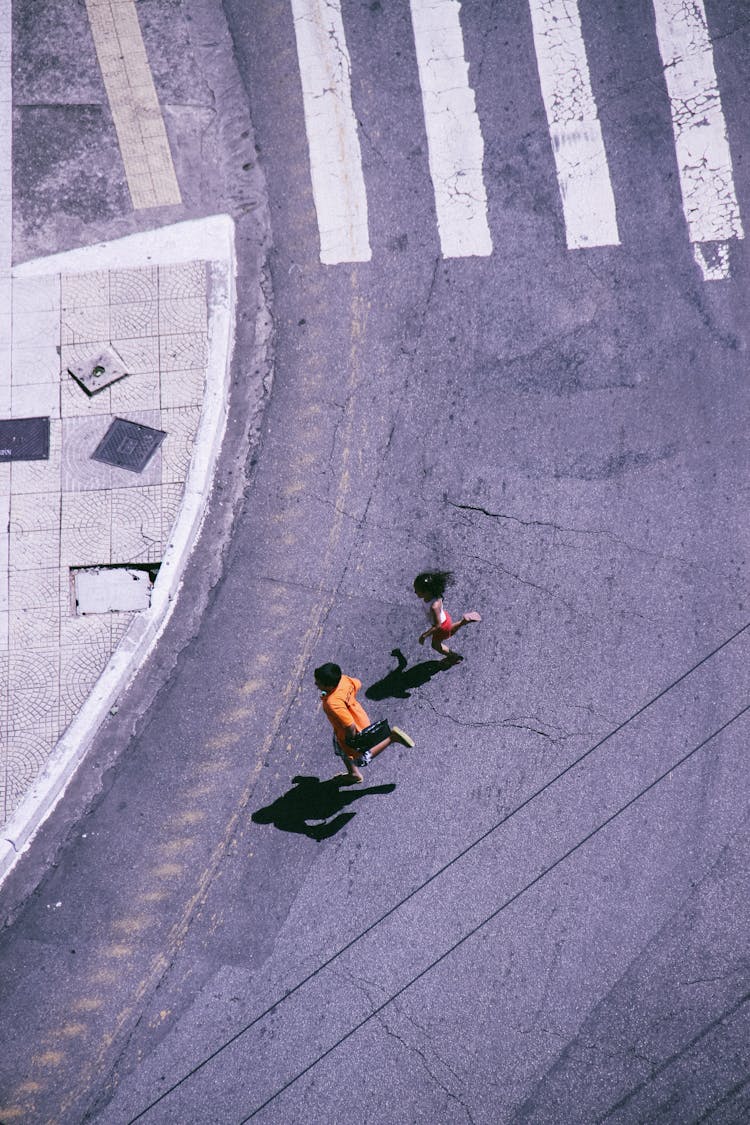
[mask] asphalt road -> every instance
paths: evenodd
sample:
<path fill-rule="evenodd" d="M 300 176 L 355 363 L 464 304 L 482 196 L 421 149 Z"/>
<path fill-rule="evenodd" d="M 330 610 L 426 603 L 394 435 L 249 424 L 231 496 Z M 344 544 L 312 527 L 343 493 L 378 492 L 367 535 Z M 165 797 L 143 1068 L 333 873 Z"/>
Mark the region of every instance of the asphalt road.
<path fill-rule="evenodd" d="M 3 1092 L 27 1082 L 28 1121 L 205 1123 L 496 1122 L 740 1122 L 748 1119 L 747 782 L 750 619 L 747 598 L 747 243 L 733 248 L 731 281 L 704 283 L 687 240 L 663 81 L 648 4 L 581 5 L 618 209 L 622 247 L 568 252 L 525 8 L 464 4 L 461 16 L 483 130 L 493 256 L 449 261 L 440 257 L 407 7 L 350 4 L 344 8 L 371 213 L 372 263 L 320 265 L 291 16 L 285 5 L 226 2 L 225 9 L 269 193 L 274 326 L 273 384 L 230 543 L 194 636 L 173 629 L 154 684 L 139 681 L 122 720 L 106 730 L 95 752 L 111 762 L 96 793 L 79 779 L 7 894 L 37 883 L 2 934 Z M 381 755 L 358 791 L 323 785 L 337 770 L 311 669 L 335 659 L 370 688 L 372 713 L 403 724 L 418 745 Z M 742 214 L 750 215 L 746 73 L 750 44 L 746 4 L 710 12 Z M 398 647 L 412 668 L 428 658 L 415 641 L 424 624 L 411 584 L 417 571 L 435 565 L 456 572 L 447 607 L 484 617 L 456 639 L 464 664 L 391 677 Z M 217 568 L 217 544 L 204 540 L 193 570 Z"/>

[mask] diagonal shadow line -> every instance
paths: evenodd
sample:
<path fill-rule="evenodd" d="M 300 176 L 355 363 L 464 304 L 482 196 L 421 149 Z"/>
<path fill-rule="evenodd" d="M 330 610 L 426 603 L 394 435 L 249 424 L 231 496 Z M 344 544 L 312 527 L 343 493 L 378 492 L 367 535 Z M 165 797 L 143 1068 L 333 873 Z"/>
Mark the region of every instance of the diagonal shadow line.
<path fill-rule="evenodd" d="M 714 1114 L 727 1105 L 750 1084 L 750 1075 L 747 1075 L 731 1087 L 720 1100 L 708 1108 L 700 1117 L 695 1120 L 694 1125 L 701 1125 L 715 1115 Z M 750 998 L 750 994 L 746 994 L 745 999 Z"/>
<path fill-rule="evenodd" d="M 674 1052 L 653 1069 L 648 1076 L 632 1088 L 615 1103 L 608 1108 L 604 1114 L 596 1119 L 596 1125 L 599 1125 L 625 1106 L 652 1082 L 688 1053 L 718 1027 L 737 1013 L 750 999 L 750 992 L 746 992 L 733 1004 L 716 1017 L 678 1050 Z M 750 1076 L 747 1076 L 728 1090 L 723 1097 L 711 1107 L 699 1118 L 695 1119 L 694 1125 L 709 1119 L 717 1109 L 733 1099 L 750 1081 Z"/>
<path fill-rule="evenodd" d="M 238 1125 L 244 1125 L 317 1065 L 433 969 L 444 961 L 461 946 L 525 894 L 605 828 L 680 767 L 739 718 L 750 711 L 749 703 L 630 799 L 516 892 L 507 899 L 497 908 L 391 995 L 335 1042 L 279 1088 L 242 1120 Z"/>
<path fill-rule="evenodd" d="M 127 1125 L 133 1125 L 158 1104 L 259 1022 L 292 996 L 370 932 L 437 879 L 441 875 L 550 788 L 672 690 L 750 628 L 750 621 L 737 630 L 650 699 L 583 753 L 532 793 L 513 809 L 434 872 L 386 911 L 322 962 L 275 1001 L 196 1064 L 128 1121 Z"/>

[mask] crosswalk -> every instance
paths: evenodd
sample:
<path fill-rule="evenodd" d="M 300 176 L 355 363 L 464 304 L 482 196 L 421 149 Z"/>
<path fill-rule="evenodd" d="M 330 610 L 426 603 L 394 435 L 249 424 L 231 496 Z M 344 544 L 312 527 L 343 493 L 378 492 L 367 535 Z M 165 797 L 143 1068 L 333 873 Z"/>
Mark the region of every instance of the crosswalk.
<path fill-rule="evenodd" d="M 704 281 L 721 280 L 730 277 L 730 244 L 744 235 L 704 0 L 652 0 L 656 34 L 669 100 L 687 234 Z M 441 253 L 446 258 L 485 256 L 493 253 L 483 168 L 484 138 L 469 74 L 458 0 L 409 0 Z M 351 64 L 340 0 L 292 0 L 314 199 L 318 222 L 321 262 L 331 264 L 371 260 L 368 202 L 351 87 Z M 615 197 L 577 0 L 528 0 L 538 80 L 545 109 L 564 220 L 567 248 L 574 250 L 620 245 Z"/>

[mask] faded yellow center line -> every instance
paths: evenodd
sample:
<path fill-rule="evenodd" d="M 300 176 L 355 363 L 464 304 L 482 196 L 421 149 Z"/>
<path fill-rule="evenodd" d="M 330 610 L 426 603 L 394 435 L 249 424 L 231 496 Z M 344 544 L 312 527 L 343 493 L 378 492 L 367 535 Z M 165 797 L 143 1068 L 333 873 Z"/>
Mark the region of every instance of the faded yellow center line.
<path fill-rule="evenodd" d="M 315 606 L 299 645 L 296 659 L 281 690 L 257 759 L 250 769 L 241 793 L 205 866 L 193 885 L 193 893 L 186 899 L 159 952 L 153 956 L 144 973 L 105 1033 L 99 1032 L 98 1049 L 79 1077 L 78 1082 L 62 1099 L 62 1110 L 66 1111 L 88 1090 L 92 1075 L 104 1065 L 112 1045 L 132 1022 L 134 1013 L 155 988 L 173 960 L 187 933 L 192 921 L 205 902 L 212 882 L 223 859 L 233 846 L 247 818 L 246 813 L 259 774 L 307 669 L 337 595 L 329 585 L 329 576 L 340 541 L 346 501 L 351 485 L 350 465 L 355 448 L 353 412 L 350 408 L 341 427 L 341 465 L 333 514 L 325 543 Z M 357 281 L 352 278 L 353 293 L 350 314 L 350 343 L 348 387 L 351 399 L 362 374 L 361 352 L 370 306 L 357 296 Z M 255 676 L 244 681 L 221 718 L 221 722 L 241 722 L 246 715 L 241 700 L 264 686 L 257 673 L 271 662 L 268 653 L 258 653 L 253 660 Z M 144 874 L 147 879 L 158 880 L 183 874 L 184 866 L 174 863 L 161 863 Z M 203 744 L 207 750 L 219 750 L 240 740 L 243 735 L 229 732 L 206 739 Z M 225 756 L 212 757 L 195 765 L 195 772 L 207 775 L 229 768 Z M 165 894 L 151 885 L 135 897 L 139 903 L 158 902 Z M 130 947 L 111 945 L 101 950 L 100 956 L 109 960 Z M 101 969 L 90 977 L 91 982 L 104 980 L 108 970 Z M 192 809 L 174 818 L 170 825 L 192 817 Z M 112 928 L 127 931 L 128 918 L 122 918 Z M 211 786 L 198 782 L 197 792 L 210 791 Z M 288 741 L 287 747 L 296 762 L 298 755 Z M 194 784 L 188 791 L 193 799 L 197 790 Z M 222 921 L 213 917 L 211 930 Z M 163 1019 L 170 1013 L 163 1009 L 158 1018 Z"/>
<path fill-rule="evenodd" d="M 114 122 L 133 206 L 137 209 L 182 203 L 165 127 L 138 20 L 134 0 L 85 0 L 92 35 Z"/>

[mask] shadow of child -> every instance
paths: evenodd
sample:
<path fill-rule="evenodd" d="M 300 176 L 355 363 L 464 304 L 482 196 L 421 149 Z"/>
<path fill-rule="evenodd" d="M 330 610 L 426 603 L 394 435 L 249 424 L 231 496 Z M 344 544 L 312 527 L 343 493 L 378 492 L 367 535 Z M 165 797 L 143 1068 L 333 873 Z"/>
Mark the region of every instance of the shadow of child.
<path fill-rule="evenodd" d="M 446 670 L 445 662 L 438 660 L 431 660 L 423 661 L 407 669 L 407 660 L 401 650 L 397 648 L 390 654 L 397 658 L 397 667 L 381 679 L 366 689 L 365 694 L 368 699 L 375 700 L 381 700 L 387 698 L 410 698 L 410 690 L 424 685 L 438 672 Z"/>
<path fill-rule="evenodd" d="M 342 811 L 349 805 L 367 795 L 381 795 L 393 792 L 396 784 L 374 786 L 354 791 L 341 787 L 347 782 L 345 777 L 336 777 L 321 782 L 317 777 L 297 776 L 292 779 L 292 788 L 269 805 L 254 812 L 251 817 L 252 821 L 259 824 L 272 824 L 279 830 L 304 835 L 319 842 L 334 836 L 356 813 Z"/>

